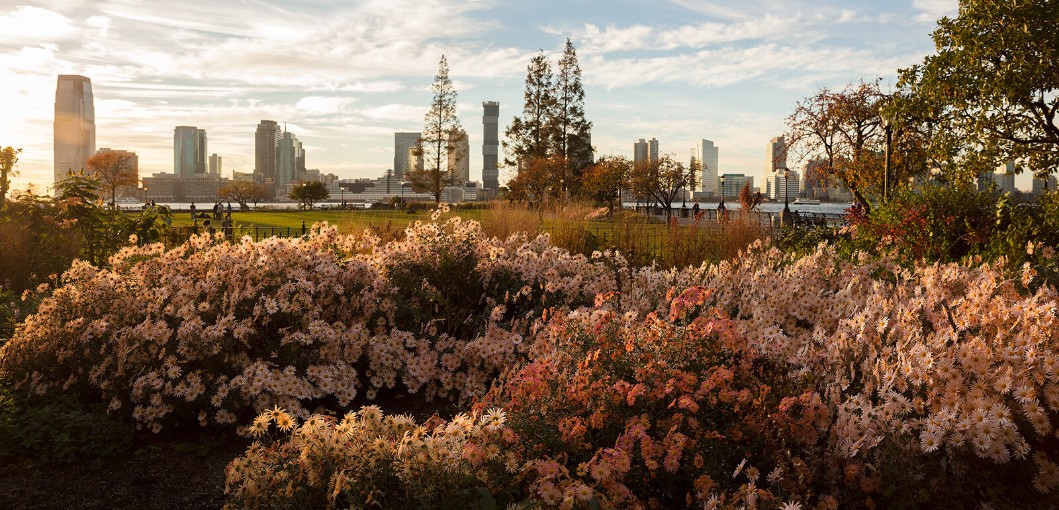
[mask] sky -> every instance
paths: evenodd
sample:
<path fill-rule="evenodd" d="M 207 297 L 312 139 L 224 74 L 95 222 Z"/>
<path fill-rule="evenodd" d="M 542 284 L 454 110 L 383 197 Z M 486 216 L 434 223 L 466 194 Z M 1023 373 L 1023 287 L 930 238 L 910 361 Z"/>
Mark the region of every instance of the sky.
<path fill-rule="evenodd" d="M 696 142 L 706 138 L 719 146 L 719 171 L 765 177 L 768 140 L 781 134 L 796 102 L 825 88 L 841 88 L 849 83 L 879 79 L 884 90 L 893 90 L 898 70 L 920 62 L 935 50 L 930 35 L 941 17 L 956 15 L 957 0 L 657 0 L 650 2 L 618 0 L 222 0 L 2 0 L 0 10 L 0 146 L 22 147 L 15 187 L 52 185 L 52 125 L 57 74 L 80 74 L 92 79 L 96 113 L 96 146 L 136 151 L 142 176 L 173 171 L 173 129 L 182 124 L 207 130 L 209 152 L 222 156 L 224 176 L 254 168 L 254 132 L 260 119 L 277 120 L 298 136 L 306 148 L 307 166 L 345 178 L 377 177 L 392 167 L 394 132 L 421 131 L 439 61 L 445 55 L 458 95 L 458 117 L 470 138 L 471 178 L 481 180 L 482 101 L 500 101 L 500 134 L 522 110 L 526 68 L 532 56 L 542 49 L 555 65 L 568 37 L 577 50 L 585 91 L 585 109 L 597 155 L 632 156 L 634 141 L 658 138 L 660 151 L 686 163 Z M 502 183 L 512 171 L 500 169 Z"/>

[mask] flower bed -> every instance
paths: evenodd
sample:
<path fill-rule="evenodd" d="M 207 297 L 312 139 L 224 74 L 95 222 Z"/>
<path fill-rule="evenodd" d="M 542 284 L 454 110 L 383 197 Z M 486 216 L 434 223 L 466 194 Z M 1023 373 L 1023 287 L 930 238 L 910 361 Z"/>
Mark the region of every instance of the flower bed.
<path fill-rule="evenodd" d="M 801 258 L 759 245 L 735 261 L 680 272 L 631 267 L 618 255 L 575 256 L 550 246 L 547 237 L 488 239 L 474 223 L 455 219 L 413 225 L 403 241 L 384 243 L 370 236 L 347 237 L 325 226 L 300 239 L 228 242 L 201 236 L 170 252 L 156 245 L 123 250 L 106 270 L 79 263 L 0 351 L 0 377 L 15 391 L 47 398 L 60 394 L 110 406 L 112 411 L 152 430 L 236 426 L 261 440 L 228 469 L 229 506 L 383 506 L 388 508 L 498 506 L 564 508 L 783 507 L 1047 505 L 1059 488 L 1056 421 L 1059 417 L 1059 295 L 1027 265 L 1017 272 L 1002 265 L 899 265 L 885 258 L 844 259 L 825 245 Z M 384 395 L 457 400 L 468 412 L 449 421 L 389 415 L 358 404 Z"/>
<path fill-rule="evenodd" d="M 477 223 L 453 219 L 413 225 L 403 241 L 383 244 L 371 236 L 341 236 L 325 225 L 304 238 L 225 242 L 203 235 L 167 252 L 158 244 L 121 250 L 104 270 L 79 261 L 63 277 L 63 281 L 0 351 L 0 376 L 16 391 L 36 396 L 73 394 L 88 402 L 104 402 L 110 410 L 156 432 L 166 427 L 225 426 L 248 422 L 255 414 L 279 405 L 303 420 L 316 408 L 348 408 L 358 395 L 371 400 L 381 391 L 458 400 L 485 393 L 496 374 L 524 360 L 531 346 L 522 340 L 528 326 L 547 306 L 589 304 L 597 293 L 624 289 L 643 306 L 661 303 L 657 289 L 666 287 L 670 276 L 632 269 L 617 255 L 589 260 L 549 246 L 546 235 L 531 241 L 520 235 L 504 240 L 484 238 Z"/>
<path fill-rule="evenodd" d="M 456 506 L 576 508 L 834 508 L 854 506 L 1046 506 L 1059 488 L 1054 422 L 1059 415 L 1057 293 L 1047 284 L 1028 291 L 1033 275 L 1011 281 L 1000 266 L 924 265 L 905 270 L 884 259 L 848 263 L 824 247 L 798 260 L 761 247 L 739 262 L 710 268 L 696 286 L 668 294 L 668 310 L 637 311 L 613 294 L 600 294 L 593 306 L 547 315 L 533 330 L 534 358 L 510 373 L 472 407 L 480 418 L 489 409 L 502 409 L 503 427 L 486 438 L 459 435 L 453 444 L 428 440 L 410 451 L 450 459 L 441 472 L 460 473 L 444 486 L 397 484 L 390 495 L 412 490 L 449 494 Z M 260 487 L 276 473 L 300 473 L 318 463 L 294 463 L 273 452 L 302 445 L 313 434 L 332 434 L 335 456 L 317 482 L 321 504 L 359 504 L 366 482 L 342 474 L 364 461 L 363 434 L 333 435 L 342 427 L 324 421 L 268 446 L 258 445 L 228 476 L 232 507 L 254 507 L 262 501 L 243 498 L 248 479 Z M 401 438 L 442 436 L 451 424 L 426 423 Z M 379 469 L 396 470 L 408 461 L 393 456 Z M 794 300 L 789 290 L 796 287 L 812 300 Z M 290 503 L 274 490 L 270 504 Z M 401 452 L 401 439 L 380 439 Z M 251 461 L 271 470 L 245 469 Z"/>

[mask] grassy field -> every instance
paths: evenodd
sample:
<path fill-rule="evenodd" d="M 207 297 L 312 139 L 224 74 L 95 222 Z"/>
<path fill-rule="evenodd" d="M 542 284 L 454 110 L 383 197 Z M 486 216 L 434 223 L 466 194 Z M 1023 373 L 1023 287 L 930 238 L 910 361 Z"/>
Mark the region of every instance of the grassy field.
<path fill-rule="evenodd" d="M 267 211 L 233 211 L 232 218 L 234 227 L 269 229 L 300 229 L 303 221 L 308 228 L 319 221 L 338 226 L 343 233 L 359 232 L 370 226 L 381 227 L 388 225 L 401 230 L 414 221 L 428 221 L 430 217 L 429 211 L 419 211 L 411 215 L 405 211 L 369 210 L 319 210 L 303 211 L 293 210 Z M 188 226 L 193 223 L 189 212 L 183 212 L 174 214 L 173 227 Z M 478 210 L 459 211 L 460 216 L 470 219 L 480 219 L 484 211 Z M 204 220 L 198 219 L 200 226 Z"/>
<path fill-rule="evenodd" d="M 719 260 L 733 257 L 750 242 L 764 234 L 758 227 L 735 221 L 721 227 L 711 221 L 708 225 L 688 226 L 667 225 L 639 214 L 626 211 L 608 219 L 599 208 L 577 204 L 544 210 L 528 210 L 524 207 L 498 202 L 491 209 L 454 210 L 444 216 L 455 215 L 480 222 L 486 235 L 504 238 L 521 231 L 531 235 L 549 233 L 553 244 L 577 253 L 591 254 L 595 250 L 617 249 L 635 264 L 661 263 L 666 266 L 681 266 L 700 263 L 704 260 Z M 370 229 L 385 240 L 402 238 L 406 227 L 414 221 L 430 221 L 431 211 L 348 210 L 274 211 L 232 212 L 235 238 L 245 235 L 258 239 L 272 235 L 287 237 L 300 235 L 303 221 L 307 228 L 318 222 L 327 222 L 338 227 L 341 233 L 357 233 Z M 187 227 L 193 223 L 189 212 L 175 214 L 173 227 Z M 219 222 L 211 221 L 215 229 L 220 230 Z M 186 233 L 170 240 L 177 243 Z"/>

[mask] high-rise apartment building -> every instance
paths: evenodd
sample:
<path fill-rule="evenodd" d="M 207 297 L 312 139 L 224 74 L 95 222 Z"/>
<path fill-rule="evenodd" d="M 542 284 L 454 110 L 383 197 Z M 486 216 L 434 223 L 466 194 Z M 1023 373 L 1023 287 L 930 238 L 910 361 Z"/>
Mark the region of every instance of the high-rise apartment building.
<path fill-rule="evenodd" d="M 424 166 L 423 154 L 420 153 L 417 158 L 413 153 L 423 135 L 419 132 L 395 132 L 394 158 L 393 177 L 398 182 L 405 180 L 405 174 L 414 170 L 421 170 Z M 414 165 L 410 162 L 415 159 Z"/>
<path fill-rule="evenodd" d="M 701 166 L 700 191 L 711 194 L 717 194 L 718 190 L 719 182 L 718 178 L 719 174 L 718 162 L 719 158 L 718 147 L 711 141 L 704 139 L 694 147 L 691 154 L 692 162 L 698 162 Z"/>
<path fill-rule="evenodd" d="M 639 139 L 638 142 L 634 143 L 634 155 L 633 160 L 634 164 L 643 161 L 648 161 L 657 162 L 659 158 L 658 139 L 652 138 L 649 142 L 644 139 Z"/>
<path fill-rule="evenodd" d="M 633 163 L 639 163 L 643 161 L 647 161 L 648 157 L 648 145 L 645 139 L 640 139 L 634 143 L 633 158 Z"/>
<path fill-rule="evenodd" d="M 448 173 L 460 183 L 465 183 L 470 181 L 469 170 L 469 139 L 466 131 L 461 129 L 458 133 L 449 135 L 448 142 L 450 149 L 447 160 L 448 162 Z"/>
<path fill-rule="evenodd" d="M 90 78 L 76 75 L 58 75 L 54 107 L 53 139 L 54 163 L 54 182 L 59 184 L 70 170 L 77 171 L 83 169 L 86 161 L 96 152 L 95 143 L 94 102 Z"/>
<path fill-rule="evenodd" d="M 276 184 L 279 180 L 278 169 L 278 149 L 281 136 L 281 131 L 277 122 L 270 120 L 262 120 L 257 127 L 255 135 L 255 168 L 254 172 L 257 180 L 262 183 L 268 185 Z"/>
<path fill-rule="evenodd" d="M 281 136 L 278 147 L 278 177 L 276 184 L 282 187 L 296 180 L 300 180 L 304 178 L 305 170 L 304 166 L 305 162 L 304 152 L 302 144 L 293 133 L 284 131 Z"/>
<path fill-rule="evenodd" d="M 770 175 L 787 167 L 787 163 L 786 159 L 787 151 L 784 136 L 772 138 L 768 144 L 766 157 L 767 161 L 766 168 L 766 175 Z"/>
<path fill-rule="evenodd" d="M 222 158 L 215 153 L 210 156 L 209 161 L 209 173 L 213 175 L 221 175 L 222 171 Z"/>
<path fill-rule="evenodd" d="M 798 171 L 791 170 L 786 177 L 782 169 L 769 175 L 766 185 L 766 196 L 770 199 L 780 201 L 797 199 L 800 195 L 799 191 L 800 187 L 800 176 Z"/>
<path fill-rule="evenodd" d="M 174 130 L 174 174 L 183 178 L 191 177 L 197 174 L 206 174 L 206 135 L 204 130 L 191 126 L 177 126 Z"/>
<path fill-rule="evenodd" d="M 499 172 L 498 168 L 499 140 L 498 127 L 500 102 L 492 101 L 482 102 L 483 108 L 483 144 L 482 148 L 483 160 L 482 181 L 484 189 L 495 191 L 499 188 Z"/>

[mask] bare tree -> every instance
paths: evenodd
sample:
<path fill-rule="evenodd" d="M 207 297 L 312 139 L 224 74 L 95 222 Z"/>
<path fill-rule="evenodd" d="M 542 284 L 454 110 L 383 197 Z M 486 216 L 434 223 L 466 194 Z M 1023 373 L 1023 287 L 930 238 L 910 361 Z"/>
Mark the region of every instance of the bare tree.
<path fill-rule="evenodd" d="M 665 209 L 667 224 L 671 217 L 672 205 L 676 197 L 687 184 L 687 173 L 683 165 L 667 155 L 655 161 L 649 159 L 640 162 L 633 166 L 631 181 L 633 191 L 643 196 L 649 197 Z"/>

